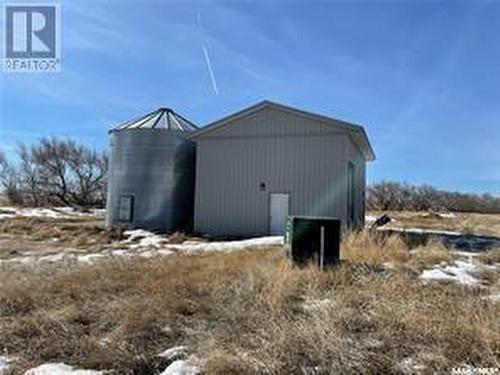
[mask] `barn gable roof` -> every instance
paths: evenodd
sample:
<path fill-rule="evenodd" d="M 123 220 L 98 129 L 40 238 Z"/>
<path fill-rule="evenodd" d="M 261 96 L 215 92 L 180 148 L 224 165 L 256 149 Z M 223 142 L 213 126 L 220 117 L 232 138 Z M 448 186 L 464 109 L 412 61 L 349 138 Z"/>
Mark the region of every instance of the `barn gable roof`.
<path fill-rule="evenodd" d="M 362 126 L 320 115 L 266 100 L 265 100 L 209 124 L 201 128 L 188 137 L 194 140 L 202 139 L 203 137 L 231 124 L 236 120 L 247 116 L 266 108 L 270 108 L 282 111 L 294 115 L 317 121 L 326 125 L 348 132 L 353 140 L 359 148 L 367 161 L 371 161 L 375 160 L 375 154 L 364 129 Z"/>

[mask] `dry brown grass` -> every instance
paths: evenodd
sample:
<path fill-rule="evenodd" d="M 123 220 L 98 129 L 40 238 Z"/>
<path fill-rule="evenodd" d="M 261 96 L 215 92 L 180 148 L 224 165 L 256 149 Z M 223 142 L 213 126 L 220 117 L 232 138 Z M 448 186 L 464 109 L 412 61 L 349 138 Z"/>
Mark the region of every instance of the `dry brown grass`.
<path fill-rule="evenodd" d="M 0 194 L 0 207 L 4 206 L 8 206 L 10 203 L 8 197 L 2 194 Z"/>
<path fill-rule="evenodd" d="M 346 237 L 342 251 L 344 262 L 327 273 L 311 267 L 300 269 L 291 265 L 280 248 L 224 254 L 210 254 L 194 256 L 174 256 L 146 260 L 112 261 L 73 271 L 59 270 L 50 275 L 21 278 L 0 278 L 0 351 L 21 358 L 16 371 L 47 361 L 60 361 L 86 368 L 115 369 L 121 374 L 155 374 L 165 366 L 155 355 L 161 351 L 178 344 L 187 344 L 203 362 L 205 373 L 352 373 L 373 374 L 402 372 L 401 364 L 405 359 L 426 366 L 426 372 L 449 372 L 451 367 L 465 363 L 481 366 L 498 366 L 500 358 L 500 306 L 482 297 L 481 291 L 452 284 L 421 284 L 410 268 L 432 262 L 421 258 L 411 266 L 415 253 L 407 253 L 396 238 L 372 238 L 366 233 Z M 402 266 L 391 271 L 380 265 L 385 262 L 399 262 Z M 441 262 L 440 250 L 433 249 L 431 259 Z"/>
<path fill-rule="evenodd" d="M 367 230 L 363 231 L 349 233 L 344 237 L 341 250 L 341 258 L 355 262 L 362 262 L 374 265 L 389 265 L 393 268 L 403 268 L 410 269 L 414 271 L 420 271 L 441 263 L 452 263 L 457 258 L 442 243 L 435 241 L 430 241 L 425 245 L 410 250 L 407 244 L 403 241 L 401 237 L 395 234 L 388 235 Z"/>
<path fill-rule="evenodd" d="M 467 235 L 472 235 L 478 233 L 480 233 L 480 229 L 479 222 L 478 218 L 474 216 L 469 216 L 462 220 L 459 225 L 459 232 L 464 234 Z"/>
<path fill-rule="evenodd" d="M 454 263 L 452 262 L 458 258 L 452 252 L 441 243 L 437 241 L 430 241 L 424 246 L 420 246 L 410 251 L 411 256 L 409 258 L 406 266 L 414 269 L 420 271 L 431 268 L 435 265 L 444 263 L 449 264 Z"/>
<path fill-rule="evenodd" d="M 122 239 L 122 232 L 119 230 L 109 230 L 105 228 L 102 222 L 92 218 L 78 217 L 80 218 L 67 218 L 59 219 L 19 217 L 6 220 L 0 222 L 0 234 L 11 236 L 13 238 L 22 238 L 37 242 L 48 241 L 54 243 L 55 240 L 59 245 L 63 245 L 69 247 L 83 249 L 94 249 L 102 245 L 109 244 L 114 241 Z"/>
<path fill-rule="evenodd" d="M 168 237 L 169 243 L 174 244 L 178 244 L 182 243 L 188 239 L 189 238 L 185 233 L 181 232 L 174 232 Z"/>
<path fill-rule="evenodd" d="M 492 287 L 498 282 L 500 274 L 500 270 L 497 268 L 481 268 L 481 269 L 477 271 L 472 273 L 472 277 L 473 276 L 482 281 L 483 285 L 487 286 Z"/>
<path fill-rule="evenodd" d="M 479 259 L 484 263 L 489 265 L 500 264 L 500 248 L 495 248 L 487 251 L 479 255 Z"/>
<path fill-rule="evenodd" d="M 364 231 L 347 233 L 343 239 L 341 250 L 341 258 L 344 259 L 357 262 L 361 261 L 376 264 L 381 264 L 387 262 L 395 262 L 399 263 L 407 260 L 409 255 L 407 247 L 398 235 L 386 235 L 366 230 Z"/>

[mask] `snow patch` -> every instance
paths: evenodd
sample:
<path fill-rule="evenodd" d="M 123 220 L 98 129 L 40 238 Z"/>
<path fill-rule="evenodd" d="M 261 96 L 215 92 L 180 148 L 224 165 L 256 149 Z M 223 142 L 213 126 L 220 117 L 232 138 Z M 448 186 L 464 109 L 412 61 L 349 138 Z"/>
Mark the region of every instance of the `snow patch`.
<path fill-rule="evenodd" d="M 431 280 L 444 281 L 453 281 L 464 285 L 468 285 L 472 286 L 476 285 L 480 285 L 480 281 L 470 274 L 479 270 L 481 267 L 469 261 L 456 260 L 452 265 L 445 265 L 447 266 L 440 265 L 428 270 L 424 270 L 420 276 L 420 278 L 427 281 Z"/>
<path fill-rule="evenodd" d="M 383 216 L 382 214 L 378 216 L 369 215 L 365 215 L 365 225 L 369 226 L 370 225 Z M 399 221 L 395 219 L 396 218 L 390 217 L 390 222 L 393 223 Z"/>
<path fill-rule="evenodd" d="M 400 362 L 399 367 L 399 368 L 403 374 L 407 374 L 410 375 L 423 373 L 426 368 L 425 366 L 421 364 L 414 358 L 410 357 L 406 357 Z"/>
<path fill-rule="evenodd" d="M 306 298 L 302 304 L 301 305 L 302 309 L 306 312 L 313 312 L 315 311 L 327 309 L 327 308 L 335 306 L 335 302 L 332 300 L 327 298 L 323 299 L 320 299 Z"/>
<path fill-rule="evenodd" d="M 489 375 L 498 375 L 500 372 L 500 367 L 479 367 L 465 363 L 457 366 L 453 367 L 451 373 L 453 375 L 480 375 L 484 374 Z"/>
<path fill-rule="evenodd" d="M 188 360 L 176 360 L 167 367 L 160 375 L 198 375 L 201 371 L 197 366 L 190 364 Z"/>
<path fill-rule="evenodd" d="M 395 264 L 393 262 L 389 261 L 382 263 L 382 266 L 388 270 L 391 270 L 395 269 Z"/>
<path fill-rule="evenodd" d="M 100 217 L 104 216 L 105 210 L 103 209 L 91 209 L 86 212 L 79 211 L 71 207 L 36 208 L 5 207 L 0 207 L 0 220 L 18 217 L 24 217 L 57 218 L 66 218 L 79 217 L 96 216 Z"/>
<path fill-rule="evenodd" d="M 377 229 L 382 231 L 386 230 L 400 232 L 405 233 L 405 232 L 409 233 L 424 234 L 444 235 L 447 236 L 460 236 L 464 234 L 454 231 L 438 230 L 419 228 L 406 228 L 390 226 L 391 225 L 383 227 Z"/>
<path fill-rule="evenodd" d="M 258 247 L 275 246 L 283 245 L 284 241 L 283 236 L 269 236 L 267 237 L 263 237 L 244 240 L 234 241 L 210 242 L 191 243 L 187 244 L 185 243 L 178 245 L 168 245 L 166 248 L 171 250 L 189 253 L 194 252 L 216 252 L 235 251 Z"/>
<path fill-rule="evenodd" d="M 14 360 L 13 359 L 6 356 L 0 355 L 0 375 L 7 374 L 11 366 L 11 365 Z"/>
<path fill-rule="evenodd" d="M 370 215 L 366 215 L 365 218 L 365 222 L 367 223 L 371 223 L 376 221 L 378 217 Z"/>
<path fill-rule="evenodd" d="M 104 372 L 102 371 L 76 369 L 63 363 L 47 363 L 31 369 L 26 371 L 23 375 L 95 375 L 104 374 Z"/>
<path fill-rule="evenodd" d="M 0 264 L 15 263 L 26 265 L 36 265 L 40 263 L 48 263 L 67 262 L 73 264 L 93 264 L 97 261 L 116 258 L 139 257 L 149 258 L 156 256 L 167 256 L 177 252 L 190 254 L 200 252 L 228 252 L 261 247 L 283 245 L 283 237 L 279 236 L 254 238 L 245 240 L 235 241 L 202 242 L 186 241 L 181 244 L 169 244 L 167 237 L 143 230 L 124 231 L 127 238 L 116 244 L 116 248 L 109 249 L 105 251 L 89 253 L 85 252 L 69 250 L 51 254 L 43 255 L 29 254 L 21 255 L 6 259 L 0 259 Z"/>
<path fill-rule="evenodd" d="M 452 253 L 458 256 L 467 258 L 471 263 L 473 258 L 478 256 L 481 254 L 479 253 L 473 253 L 465 251 L 455 250 L 453 248 Z"/>
<path fill-rule="evenodd" d="M 455 218 L 458 216 L 454 213 L 451 212 L 447 213 L 438 213 L 438 217 L 439 216 L 442 218 Z"/>
<path fill-rule="evenodd" d="M 135 249 L 147 247 L 152 248 L 160 248 L 168 243 L 168 239 L 163 236 L 145 230 L 139 229 L 126 231 L 125 230 L 124 235 L 128 237 L 123 243 L 125 244 L 129 244 L 129 248 Z"/>
<path fill-rule="evenodd" d="M 158 354 L 157 356 L 160 357 L 164 358 L 168 361 L 172 361 L 177 360 L 186 356 L 187 354 L 187 347 L 185 346 L 177 346 L 166 350 L 163 352 Z"/>

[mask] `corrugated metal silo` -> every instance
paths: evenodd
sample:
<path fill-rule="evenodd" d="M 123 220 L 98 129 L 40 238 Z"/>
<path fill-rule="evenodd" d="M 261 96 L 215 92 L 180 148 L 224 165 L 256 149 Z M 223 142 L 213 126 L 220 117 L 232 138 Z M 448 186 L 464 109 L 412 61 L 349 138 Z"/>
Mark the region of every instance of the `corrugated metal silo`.
<path fill-rule="evenodd" d="M 138 119 L 123 123 L 110 131 L 110 161 L 108 179 L 107 225 L 120 227 L 170 231 L 175 230 L 189 230 L 192 225 L 194 198 L 195 160 L 195 144 L 187 139 L 188 134 L 198 129 L 194 124 L 168 108 L 161 108 Z"/>

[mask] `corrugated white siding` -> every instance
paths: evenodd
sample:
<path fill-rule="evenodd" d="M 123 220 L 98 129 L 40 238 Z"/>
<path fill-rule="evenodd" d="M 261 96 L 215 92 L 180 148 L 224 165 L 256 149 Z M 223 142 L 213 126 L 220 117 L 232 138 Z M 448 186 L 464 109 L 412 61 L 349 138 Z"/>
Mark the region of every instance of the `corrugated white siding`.
<path fill-rule="evenodd" d="M 324 124 L 277 110 L 266 108 L 250 116 L 236 120 L 228 126 L 206 134 L 197 141 L 196 191 L 195 198 L 195 231 L 219 235 L 260 235 L 269 233 L 269 194 L 275 192 L 285 192 L 290 194 L 290 215 L 333 216 L 345 220 L 347 216 L 347 162 L 352 161 L 356 166 L 356 213 L 362 208 L 361 199 L 365 187 L 364 178 L 364 160 L 347 133 L 339 131 Z M 265 191 L 260 190 L 261 182 L 265 184 Z M 359 212 L 360 219 L 363 213 Z"/>

